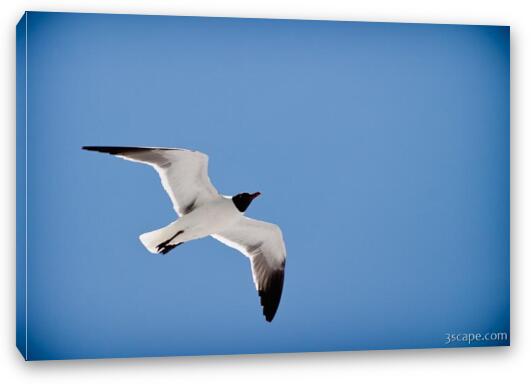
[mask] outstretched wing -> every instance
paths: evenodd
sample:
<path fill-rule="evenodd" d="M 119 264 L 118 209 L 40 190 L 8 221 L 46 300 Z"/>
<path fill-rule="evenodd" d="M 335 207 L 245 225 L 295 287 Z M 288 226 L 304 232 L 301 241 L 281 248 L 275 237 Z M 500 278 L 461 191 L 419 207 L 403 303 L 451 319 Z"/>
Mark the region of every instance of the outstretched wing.
<path fill-rule="evenodd" d="M 238 250 L 250 259 L 254 283 L 259 294 L 263 308 L 263 313 L 267 321 L 271 322 L 276 314 L 280 301 L 283 289 L 286 251 L 281 230 L 277 225 L 248 218 L 242 216 L 235 226 L 227 230 L 211 236 L 228 246 Z"/>
<path fill-rule="evenodd" d="M 200 152 L 174 148 L 123 147 L 84 146 L 85 150 L 107 153 L 128 160 L 150 165 L 158 172 L 163 186 L 172 201 L 175 211 L 181 216 L 190 212 L 199 206 L 217 197 L 218 193 L 208 177 L 208 156 Z"/>

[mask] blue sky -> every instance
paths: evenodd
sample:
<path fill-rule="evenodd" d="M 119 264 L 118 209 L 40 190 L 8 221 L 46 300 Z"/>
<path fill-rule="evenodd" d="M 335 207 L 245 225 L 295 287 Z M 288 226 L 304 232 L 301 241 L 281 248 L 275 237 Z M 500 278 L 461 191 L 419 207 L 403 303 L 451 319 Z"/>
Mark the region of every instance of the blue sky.
<path fill-rule="evenodd" d="M 30 13 L 28 17 L 28 347 L 29 359 L 108 357 L 436 347 L 445 347 L 446 332 L 509 332 L 509 27 L 227 19 Z M 138 241 L 138 234 L 164 226 L 176 217 L 153 169 L 80 149 L 84 145 L 172 146 L 199 150 L 210 155 L 210 179 L 223 195 L 255 190 L 263 192 L 246 213 L 251 217 L 276 223 L 283 229 L 288 255 L 284 293 L 276 318 L 270 325 L 264 321 L 247 260 L 237 252 L 211 239 L 188 243 L 163 256 L 149 254 Z"/>

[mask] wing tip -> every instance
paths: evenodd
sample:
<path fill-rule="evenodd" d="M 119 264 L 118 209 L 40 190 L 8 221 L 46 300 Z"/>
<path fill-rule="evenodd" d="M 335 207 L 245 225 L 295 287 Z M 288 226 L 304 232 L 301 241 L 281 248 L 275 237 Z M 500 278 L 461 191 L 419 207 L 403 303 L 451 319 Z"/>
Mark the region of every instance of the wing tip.
<path fill-rule="evenodd" d="M 265 287 L 258 292 L 261 299 L 261 304 L 263 308 L 263 314 L 267 322 L 271 323 L 275 316 L 277 312 L 281 299 L 284 281 L 284 269 L 280 269 L 273 272 L 267 285 L 267 287 Z"/>
<path fill-rule="evenodd" d="M 81 149 L 83 150 L 92 151 L 114 155 L 116 155 L 134 152 L 142 152 L 155 150 L 166 151 L 180 151 L 200 154 L 204 156 L 208 156 L 200 151 L 189 149 L 181 148 L 159 147 L 138 147 L 116 146 L 82 146 Z"/>
<path fill-rule="evenodd" d="M 83 150 L 92 151 L 114 155 L 122 154 L 128 152 L 139 152 L 146 151 L 146 148 L 138 147 L 133 147 L 113 146 L 82 146 L 81 149 Z"/>

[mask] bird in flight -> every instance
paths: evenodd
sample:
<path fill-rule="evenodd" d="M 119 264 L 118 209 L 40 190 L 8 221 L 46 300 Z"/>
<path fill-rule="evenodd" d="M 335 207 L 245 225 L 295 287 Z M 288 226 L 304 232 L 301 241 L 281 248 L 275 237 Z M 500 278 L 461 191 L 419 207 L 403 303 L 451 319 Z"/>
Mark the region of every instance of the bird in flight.
<path fill-rule="evenodd" d="M 140 235 L 140 241 L 152 253 L 165 254 L 185 242 L 211 236 L 222 243 L 241 252 L 250 260 L 254 284 L 259 294 L 264 316 L 268 323 L 272 321 L 278 309 L 283 287 L 286 253 L 285 246 L 280 228 L 274 224 L 245 217 L 244 214 L 251 203 L 260 193 L 240 193 L 234 196 L 220 195 L 208 177 L 208 156 L 201 152 L 175 148 L 121 147 L 85 146 L 81 149 L 110 154 L 131 161 L 150 165 L 158 172 L 163 187 L 169 196 L 179 217 L 177 220 L 162 228 Z"/>

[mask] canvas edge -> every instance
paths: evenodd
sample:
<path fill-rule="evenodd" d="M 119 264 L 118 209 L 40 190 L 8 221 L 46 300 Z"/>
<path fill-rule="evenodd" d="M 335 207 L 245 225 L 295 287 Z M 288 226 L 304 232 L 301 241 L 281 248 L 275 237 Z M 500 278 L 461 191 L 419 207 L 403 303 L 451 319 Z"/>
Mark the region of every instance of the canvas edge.
<path fill-rule="evenodd" d="M 16 346 L 26 361 L 28 360 L 27 337 L 27 222 L 27 137 L 27 24 L 28 15 L 25 11 L 16 26 Z"/>

